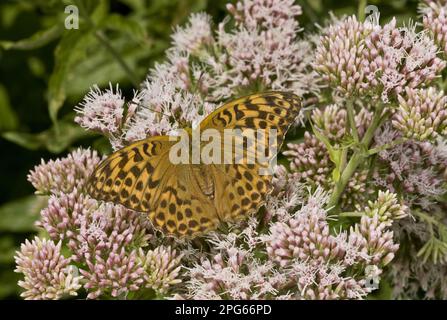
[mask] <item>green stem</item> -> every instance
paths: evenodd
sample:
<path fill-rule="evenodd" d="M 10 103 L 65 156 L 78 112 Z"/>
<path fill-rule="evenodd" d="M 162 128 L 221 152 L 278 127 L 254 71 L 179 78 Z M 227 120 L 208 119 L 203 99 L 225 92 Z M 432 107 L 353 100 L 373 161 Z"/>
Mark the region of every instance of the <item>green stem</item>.
<path fill-rule="evenodd" d="M 361 217 L 366 213 L 364 212 L 343 212 L 338 215 L 341 217 Z"/>
<path fill-rule="evenodd" d="M 366 13 L 365 11 L 367 3 L 367 0 L 359 0 L 358 11 L 358 18 L 360 22 L 364 22 L 364 21 L 366 17 Z"/>
<path fill-rule="evenodd" d="M 380 125 L 386 118 L 387 117 L 386 113 L 384 116 L 383 111 L 385 106 L 383 104 L 379 104 L 375 113 L 372 123 L 368 128 L 363 138 L 361 143 L 368 147 L 369 144 L 374 136 L 376 130 Z"/>
<path fill-rule="evenodd" d="M 419 210 L 414 210 L 413 209 L 412 214 L 417 217 L 421 220 L 425 222 L 429 225 L 436 225 L 437 227 L 442 226 L 440 227 L 444 227 L 446 226 L 442 223 L 441 223 L 436 219 L 432 216 Z"/>
<path fill-rule="evenodd" d="M 335 185 L 334 189 L 328 202 L 327 208 L 330 209 L 337 207 L 338 203 L 343 192 L 350 178 L 351 178 L 358 166 L 364 159 L 364 155 L 357 150 L 352 156 L 350 160 L 347 165 L 343 171 L 339 180 Z"/>
<path fill-rule="evenodd" d="M 345 166 L 346 167 L 348 151 L 348 148 L 343 148 L 342 151 L 341 156 L 340 167 L 340 171 L 344 170 Z"/>
<path fill-rule="evenodd" d="M 101 30 L 97 30 L 94 34 L 99 43 L 105 47 L 116 60 L 128 77 L 131 82 L 135 87 L 139 86 L 138 78 L 136 74 L 128 65 L 124 60 L 116 49 L 112 45 L 108 38 Z M 91 29 L 95 30 L 98 29 L 97 28 L 94 22 L 91 18 L 86 9 L 82 0 L 75 0 L 74 2 L 78 7 L 81 14 L 84 18 Z"/>
<path fill-rule="evenodd" d="M 367 149 L 374 136 L 375 131 L 380 125 L 385 118 L 383 114 L 384 105 L 380 104 L 377 108 L 375 113 L 371 124 L 367 130 L 360 144 L 360 148 L 355 151 L 351 157 L 346 167 L 343 171 L 340 178 L 336 183 L 330 198 L 327 205 L 327 208 L 330 209 L 336 208 L 339 202 L 341 196 L 348 183 L 349 180 L 355 172 L 357 168 L 364 159 L 364 158 L 368 156 Z"/>
<path fill-rule="evenodd" d="M 353 101 L 352 99 L 348 99 L 346 107 L 347 107 L 347 111 L 349 124 L 351 132 L 356 143 L 360 142 L 359 141 L 359 136 L 355 121 L 354 110 Z"/>
<path fill-rule="evenodd" d="M 400 144 L 404 143 L 409 140 L 406 138 L 400 138 L 390 143 L 385 144 L 371 149 L 368 151 L 368 155 L 373 155 L 380 152 L 394 147 Z"/>

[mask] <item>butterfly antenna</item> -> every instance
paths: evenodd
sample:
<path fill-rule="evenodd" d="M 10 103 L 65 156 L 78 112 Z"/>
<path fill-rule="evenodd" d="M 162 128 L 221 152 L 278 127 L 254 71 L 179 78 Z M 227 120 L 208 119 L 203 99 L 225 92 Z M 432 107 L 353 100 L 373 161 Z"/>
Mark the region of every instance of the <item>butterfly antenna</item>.
<path fill-rule="evenodd" d="M 169 117 L 167 118 L 173 117 L 175 121 L 179 123 L 179 121 L 174 113 L 170 114 L 165 113 L 154 109 L 147 106 L 145 106 L 135 101 L 131 101 L 134 103 L 138 106 L 143 107 L 149 109 L 149 110 L 164 116 Z"/>
<path fill-rule="evenodd" d="M 202 70 L 198 79 L 196 83 L 195 89 L 195 93 L 196 93 L 200 94 L 199 89 L 200 86 L 202 82 L 204 74 L 204 71 Z M 202 111 L 203 113 L 203 110 Z"/>
<path fill-rule="evenodd" d="M 201 85 L 204 78 L 205 71 L 204 73 L 203 69 L 200 73 L 199 78 L 198 78 L 194 89 L 195 93 L 201 94 L 200 93 L 199 89 Z"/>
<path fill-rule="evenodd" d="M 197 91 L 199 87 L 199 86 L 201 83 L 204 73 L 204 71 L 202 70 L 199 77 L 197 81 L 196 88 Z"/>
<path fill-rule="evenodd" d="M 137 105 L 137 106 L 146 108 L 153 112 L 157 113 L 161 115 L 163 115 L 167 117 L 173 116 L 174 115 L 170 115 L 161 111 L 159 111 L 144 105 L 138 102 L 133 99 L 131 102 Z M 174 117 L 175 119 L 175 116 Z"/>

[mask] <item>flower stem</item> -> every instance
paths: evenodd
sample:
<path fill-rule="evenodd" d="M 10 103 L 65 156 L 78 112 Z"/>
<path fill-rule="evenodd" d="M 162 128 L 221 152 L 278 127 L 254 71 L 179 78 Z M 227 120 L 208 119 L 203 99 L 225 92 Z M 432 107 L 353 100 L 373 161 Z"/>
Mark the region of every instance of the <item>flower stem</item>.
<path fill-rule="evenodd" d="M 368 155 L 373 155 L 380 152 L 394 147 L 400 144 L 404 143 L 409 140 L 406 138 L 400 138 L 390 143 L 384 144 L 375 148 L 373 148 L 368 151 Z"/>
<path fill-rule="evenodd" d="M 368 156 L 368 152 L 367 149 L 373 138 L 376 130 L 380 125 L 384 119 L 383 113 L 384 105 L 380 104 L 377 108 L 375 113 L 371 124 L 367 130 L 360 144 L 360 148 L 355 151 L 351 157 L 347 165 L 343 171 L 340 178 L 335 185 L 332 193 L 327 205 L 327 209 L 332 209 L 337 207 L 341 196 L 348 183 L 349 180 L 355 172 L 357 168 L 364 159 L 364 158 Z"/>
<path fill-rule="evenodd" d="M 335 185 L 334 189 L 328 202 L 327 207 L 331 209 L 337 207 L 338 203 L 343 192 L 349 180 L 354 173 L 358 166 L 362 161 L 364 157 L 358 150 L 352 156 L 347 165 L 343 171 L 339 180 Z"/>
<path fill-rule="evenodd" d="M 367 0 L 359 0 L 358 11 L 358 18 L 360 22 L 364 22 L 365 18 L 366 18 L 366 14 L 365 9 L 367 4 Z"/>
<path fill-rule="evenodd" d="M 352 99 L 348 99 L 347 104 L 347 109 L 348 119 L 351 131 L 351 135 L 352 134 L 355 141 L 357 144 L 359 141 L 359 136 L 356 125 L 355 120 L 354 112 L 353 101 Z"/>
<path fill-rule="evenodd" d="M 356 211 L 357 212 L 343 212 L 338 215 L 341 217 L 361 217 L 365 214 L 364 212 L 360 212 Z"/>
<path fill-rule="evenodd" d="M 368 128 L 362 140 L 362 144 L 364 144 L 367 148 L 372 139 L 374 136 L 376 130 L 386 118 L 386 115 L 382 114 L 385 106 L 383 104 L 379 104 L 379 105 L 376 110 L 371 124 Z"/>

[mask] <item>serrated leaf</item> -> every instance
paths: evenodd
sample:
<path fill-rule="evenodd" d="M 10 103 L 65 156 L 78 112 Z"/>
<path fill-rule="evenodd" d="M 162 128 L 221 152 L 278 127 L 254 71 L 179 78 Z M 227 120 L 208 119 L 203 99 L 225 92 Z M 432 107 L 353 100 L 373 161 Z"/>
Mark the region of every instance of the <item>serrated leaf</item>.
<path fill-rule="evenodd" d="M 33 50 L 44 46 L 61 36 L 63 32 L 63 24 L 57 24 L 47 29 L 39 31 L 30 37 L 22 40 L 16 41 L 0 41 L 0 47 L 5 50 L 9 50 L 13 49 L 18 50 Z"/>

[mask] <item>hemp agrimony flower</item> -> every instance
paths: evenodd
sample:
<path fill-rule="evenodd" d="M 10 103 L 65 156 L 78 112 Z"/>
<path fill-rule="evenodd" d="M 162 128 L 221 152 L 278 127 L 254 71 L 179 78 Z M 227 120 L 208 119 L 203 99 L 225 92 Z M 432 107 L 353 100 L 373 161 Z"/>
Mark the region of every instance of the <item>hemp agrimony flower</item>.
<path fill-rule="evenodd" d="M 164 60 L 156 63 L 131 97 L 126 97 L 116 84 L 104 89 L 94 85 L 75 109 L 75 121 L 85 129 L 106 136 L 115 151 L 138 140 L 161 135 L 176 135 L 183 127 L 196 128 L 205 117 L 225 102 L 252 93 L 279 90 L 299 95 L 305 107 L 297 118 L 305 128 L 291 126 L 272 176 L 272 191 L 266 198 L 266 205 L 251 216 L 234 223 L 225 223 L 216 231 L 193 241 L 173 239 L 154 229 L 144 212 L 138 212 L 119 205 L 92 199 L 85 190 L 88 179 L 102 158 L 96 151 L 80 148 L 55 160 L 43 161 L 29 172 L 28 178 L 39 196 L 46 195 L 47 203 L 35 225 L 46 234 L 25 242 L 15 256 L 16 270 L 22 277 L 18 284 L 23 290 L 22 296 L 27 299 L 60 299 L 77 295 L 92 299 L 188 298 L 193 299 L 363 299 L 383 285 L 384 278 L 391 287 L 391 298 L 447 298 L 447 235 L 446 214 L 447 168 L 447 100 L 446 96 L 447 4 L 445 0 L 428 0 L 421 2 L 419 22 L 400 23 L 395 17 L 382 22 L 378 13 L 363 21 L 355 16 L 331 17 L 313 35 L 299 23 L 304 10 L 292 0 L 241 0 L 227 5 L 228 17 L 220 22 L 205 13 L 193 13 L 185 24 L 174 29 Z M 222 187 L 216 179 L 212 187 Z"/>

